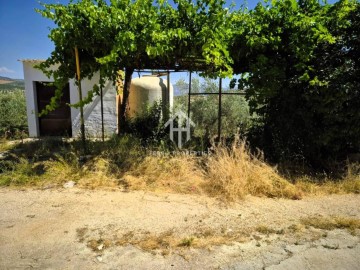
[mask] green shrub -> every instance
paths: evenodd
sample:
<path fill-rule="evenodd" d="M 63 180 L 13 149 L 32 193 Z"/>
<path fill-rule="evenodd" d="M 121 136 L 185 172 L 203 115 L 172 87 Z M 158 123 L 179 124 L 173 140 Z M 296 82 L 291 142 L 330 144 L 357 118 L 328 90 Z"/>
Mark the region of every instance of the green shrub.
<path fill-rule="evenodd" d="M 279 0 L 265 3 L 250 11 L 248 21 L 244 19 L 239 24 L 243 30 L 237 32 L 233 45 L 234 69 L 239 76 L 239 89 L 245 89 L 251 110 L 260 117 L 249 138 L 252 144 L 264 151 L 267 159 L 276 162 L 288 162 L 304 164 L 317 171 L 330 173 L 334 171 L 333 161 L 343 161 L 351 153 L 360 153 L 360 116 L 359 112 L 360 102 L 360 85 L 359 81 L 360 69 L 359 41 L 360 29 L 360 1 L 339 1 L 332 5 L 322 4 L 317 1 L 285 1 Z M 310 26 L 310 22 L 317 27 Z"/>
<path fill-rule="evenodd" d="M 24 90 L 18 89 L 14 90 L 0 90 L 0 136 L 4 136 L 6 132 L 7 135 L 15 138 L 23 137 L 27 132 L 27 124 L 26 103 Z"/>
<path fill-rule="evenodd" d="M 166 121 L 162 117 L 162 104 L 159 102 L 157 102 L 151 106 L 148 106 L 143 112 L 139 114 L 135 117 L 129 120 L 128 127 L 128 132 L 140 139 L 141 143 L 144 145 L 150 145 L 157 144 L 162 141 L 167 140 L 168 134 L 164 125 Z"/>

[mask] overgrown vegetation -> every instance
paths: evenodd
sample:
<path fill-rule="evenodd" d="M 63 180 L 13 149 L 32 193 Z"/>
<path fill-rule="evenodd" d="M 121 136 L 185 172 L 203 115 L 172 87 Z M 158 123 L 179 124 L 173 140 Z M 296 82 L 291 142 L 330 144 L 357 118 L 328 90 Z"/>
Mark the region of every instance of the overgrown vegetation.
<path fill-rule="evenodd" d="M 145 108 L 141 114 L 137 114 L 135 118 L 129 119 L 126 129 L 128 133 L 130 133 L 140 139 L 141 143 L 145 146 L 149 146 L 150 147 L 155 144 L 169 145 L 168 131 L 165 127 L 165 120 L 162 116 L 162 106 L 161 102 L 155 102 L 154 104 Z"/>
<path fill-rule="evenodd" d="M 128 135 L 120 138 L 116 136 L 104 142 L 98 141 L 89 141 L 88 146 L 93 154 L 84 160 L 79 158 L 79 141 L 65 141 L 52 139 L 31 141 L 20 144 L 14 144 L 7 157 L 0 160 L 0 186 L 60 186 L 69 181 L 75 181 L 78 186 L 88 188 L 107 188 L 127 190 L 139 190 L 160 191 L 214 196 L 228 202 L 235 201 L 243 198 L 247 195 L 300 199 L 304 194 L 359 193 L 360 173 L 355 170 L 350 170 L 342 182 L 339 178 L 338 183 L 327 181 L 324 188 L 316 182 L 304 182 L 293 184 L 278 173 L 276 169 L 265 163 L 260 154 L 256 156 L 251 153 L 244 141 L 238 141 L 229 146 L 225 144 L 215 145 L 211 148 L 208 155 L 199 156 L 173 152 L 166 149 L 145 147 L 138 138 Z"/>
<path fill-rule="evenodd" d="M 227 9 L 225 0 L 205 1 L 176 0 L 173 5 L 166 1 L 139 0 L 135 1 L 121 0 L 107 2 L 102 0 L 84 0 L 67 4 L 44 4 L 43 9 L 38 11 L 41 15 L 54 21 L 56 26 L 48 35 L 55 45 L 55 50 L 40 68 L 49 75 L 54 75 L 58 88 L 74 76 L 75 65 L 74 52 L 75 45 L 80 53 L 82 78 L 89 77 L 100 70 L 103 83 L 106 79 L 115 80 L 120 68 L 125 70 L 123 96 L 120 111 L 120 126 L 126 126 L 129 88 L 134 70 L 146 68 L 151 69 L 166 68 L 198 71 L 213 78 L 234 75 L 239 89 L 245 90 L 250 112 L 256 116 L 250 126 L 246 114 L 240 113 L 245 102 L 241 100 L 236 104 L 232 98 L 224 98 L 224 135 L 238 127 L 244 131 L 253 149 L 260 148 L 265 154 L 266 159 L 276 163 L 287 162 L 305 165 L 318 172 L 334 173 L 334 163 L 343 162 L 351 153 L 360 153 L 360 115 L 357 109 L 360 105 L 359 82 L 359 40 L 360 3 L 355 0 L 341 0 L 333 4 L 310 0 L 278 0 L 261 2 L 252 10 L 242 7 L 238 10 Z M 203 127 L 199 134 L 203 146 L 216 125 L 215 111 L 210 109 L 215 97 L 199 97 L 194 98 L 193 117 Z M 47 70 L 55 63 L 60 64 L 57 70 Z M 98 87 L 94 87 L 90 94 L 98 93 Z M 235 124 L 229 120 L 235 118 Z M 207 113 L 200 114 L 201 109 Z M 53 108 L 55 103 L 47 108 Z"/>
<path fill-rule="evenodd" d="M 221 0 L 213 1 L 200 1 L 194 2 L 186 0 L 175 1 L 172 5 L 166 1 L 139 0 L 135 1 L 121 0 L 107 2 L 103 0 L 84 0 L 76 2 L 71 2 L 67 5 L 57 4 L 42 4 L 43 8 L 36 11 L 44 17 L 52 20 L 57 26 L 50 31 L 49 37 L 55 44 L 55 50 L 48 59 L 39 65 L 43 72 L 55 78 L 55 84 L 58 88 L 56 98 L 48 108 L 50 110 L 56 106 L 56 101 L 61 95 L 61 89 L 68 79 L 75 76 L 73 71 L 75 67 L 74 48 L 78 49 L 81 61 L 82 78 L 92 77 L 96 71 L 100 71 L 103 85 L 105 79 L 115 81 L 119 70 L 125 70 L 123 93 L 119 110 L 119 126 L 126 126 L 129 93 L 132 75 L 135 69 L 156 69 L 160 67 L 175 68 L 185 66 L 193 68 L 199 65 L 203 66 L 201 71 L 207 74 L 224 76 L 231 75 L 230 58 L 226 45 L 221 41 L 231 33 L 228 9 L 223 9 L 225 1 Z M 94 87 L 90 94 L 98 93 L 98 88 Z M 54 64 L 60 65 L 57 69 L 49 69 Z M 75 106 L 85 106 L 79 103 Z M 124 128 L 118 130 L 124 133 Z"/>
<path fill-rule="evenodd" d="M 343 217 L 338 216 L 328 217 L 314 216 L 316 217 L 309 217 L 302 219 L 302 223 L 305 225 L 310 226 L 317 228 L 326 230 L 343 229 L 347 229 L 351 234 L 355 234 L 356 230 L 360 230 L 360 220 L 355 218 Z"/>
<path fill-rule="evenodd" d="M 235 200 L 239 198 L 243 198 L 246 194 L 250 194 L 259 196 L 263 195 L 271 197 L 282 197 L 296 199 L 300 199 L 301 195 L 292 184 L 280 176 L 276 170 L 264 162 L 260 155 L 257 157 L 251 154 L 244 141 L 235 142 L 230 148 L 219 145 L 214 148 L 214 154 L 208 158 L 207 167 L 207 174 L 209 181 L 208 187 L 210 193 L 215 194 L 228 200 Z"/>
<path fill-rule="evenodd" d="M 12 90 L 6 89 L 8 90 L 0 90 L 0 137 L 15 138 L 27 137 L 27 124 L 26 107 L 25 94 L 23 89 L 16 89 Z"/>
<path fill-rule="evenodd" d="M 44 4 L 39 13 L 57 24 L 50 34 L 56 50 L 40 67 L 46 74 L 55 76 L 55 84 L 60 90 L 62 83 L 75 76 L 74 46 L 79 47 L 82 77 L 90 77 L 100 69 L 102 82 L 106 79 L 114 80 L 121 69 L 125 69 L 125 83 L 119 121 L 129 134 L 112 138 L 104 143 L 89 141 L 89 152 L 92 156 L 86 160 L 79 159 L 78 142 L 38 141 L 11 146 L 7 145 L 1 149 L 12 148 L 8 157 L 0 160 L 1 185 L 43 184 L 48 180 L 59 184 L 67 180 L 74 180 L 87 187 L 107 186 L 137 189 L 163 190 L 191 193 L 203 193 L 233 201 L 248 194 L 273 197 L 300 198 L 302 194 L 336 193 L 349 192 L 359 193 L 360 172 L 356 161 L 350 163 L 350 157 L 360 152 L 360 132 L 359 37 L 360 5 L 358 1 L 342 0 L 332 5 L 310 0 L 278 0 L 257 5 L 254 10 L 241 9 L 236 11 L 224 10 L 225 0 L 201 1 L 176 0 L 175 7 L 164 1 L 139 0 L 135 1 L 120 0 L 112 2 L 83 0 L 65 6 L 60 4 Z M 193 68 L 211 77 L 235 75 L 236 79 L 230 85 L 246 92 L 246 100 L 241 97 L 223 97 L 222 128 L 224 142 L 211 143 L 217 124 L 217 96 L 193 96 L 191 116 L 196 125 L 193 138 L 187 146 L 189 150 L 202 151 L 210 149 L 209 154 L 201 157 L 171 154 L 176 149 L 167 139 L 161 107 L 156 105 L 134 119 L 126 119 L 128 89 L 134 69 L 159 67 L 176 68 Z M 0 92 L 0 136 L 10 129 L 20 132 L 26 126 L 24 95 L 20 90 Z M 218 92 L 217 85 L 209 78 L 202 83 L 194 79 L 192 92 Z M 180 109 L 186 111 L 186 96 L 177 97 Z M 280 173 L 267 162 L 280 163 Z M 177 86 L 187 90 L 186 82 L 180 81 Z M 56 63 L 60 68 L 50 71 L 46 69 Z M 53 102 L 62 95 L 58 90 Z M 94 87 L 92 94 L 97 93 L 98 87 Z M 56 105 L 50 104 L 49 111 Z M 74 106 L 83 106 L 86 102 Z"/>
<path fill-rule="evenodd" d="M 358 1 L 341 0 L 333 5 L 310 0 L 272 1 L 264 5 L 259 4 L 255 9 L 248 12 L 239 12 L 236 21 L 236 32 L 232 46 L 232 55 L 234 55 L 234 70 L 239 73 L 238 86 L 246 91 L 251 111 L 259 115 L 258 124 L 254 125 L 248 137 L 253 145 L 264 150 L 266 157 L 276 162 L 290 162 L 304 164 L 318 171 L 334 172 L 334 161 L 342 161 L 351 153 L 360 153 L 360 115 L 357 109 L 360 105 L 360 86 L 358 78 L 360 73 L 359 54 L 360 5 Z"/>

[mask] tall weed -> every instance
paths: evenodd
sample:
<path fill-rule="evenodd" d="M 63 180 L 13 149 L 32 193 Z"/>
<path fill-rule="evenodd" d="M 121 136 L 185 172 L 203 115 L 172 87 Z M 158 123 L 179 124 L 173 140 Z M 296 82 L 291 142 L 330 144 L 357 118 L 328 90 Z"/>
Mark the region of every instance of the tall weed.
<path fill-rule="evenodd" d="M 232 201 L 243 198 L 248 194 L 259 196 L 278 197 L 297 199 L 301 197 L 301 195 L 292 184 L 278 174 L 275 169 L 264 162 L 260 155 L 256 156 L 250 153 L 245 141 L 235 141 L 229 148 L 222 144 L 214 147 L 214 154 L 207 159 L 206 166 L 206 174 L 208 183 L 207 188 L 209 193 L 226 199 Z"/>

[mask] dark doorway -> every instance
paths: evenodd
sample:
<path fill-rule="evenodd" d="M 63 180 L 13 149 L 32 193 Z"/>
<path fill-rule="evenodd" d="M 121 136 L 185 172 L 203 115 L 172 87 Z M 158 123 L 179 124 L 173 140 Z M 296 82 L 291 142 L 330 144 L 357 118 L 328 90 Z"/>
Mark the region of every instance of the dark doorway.
<path fill-rule="evenodd" d="M 46 115 L 39 117 L 39 124 L 40 136 L 72 136 L 71 113 L 70 107 L 66 104 L 70 103 L 70 93 L 69 84 L 67 84 L 63 90 L 63 94 L 60 101 L 58 108 L 50 112 Z M 39 114 L 50 102 L 51 98 L 55 95 L 55 91 L 56 87 L 51 85 L 50 83 L 40 82 L 36 82 L 37 104 Z"/>

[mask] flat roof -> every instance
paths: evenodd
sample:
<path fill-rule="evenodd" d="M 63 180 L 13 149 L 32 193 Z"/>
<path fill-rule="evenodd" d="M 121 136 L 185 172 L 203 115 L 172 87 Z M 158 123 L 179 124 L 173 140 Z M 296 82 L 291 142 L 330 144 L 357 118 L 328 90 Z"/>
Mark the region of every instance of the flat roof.
<path fill-rule="evenodd" d="M 42 59 L 20 59 L 17 61 L 25 62 L 36 63 L 40 62 L 44 62 L 46 60 Z"/>

